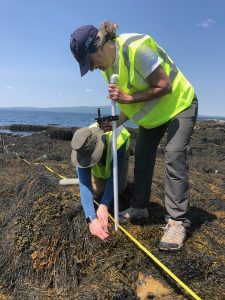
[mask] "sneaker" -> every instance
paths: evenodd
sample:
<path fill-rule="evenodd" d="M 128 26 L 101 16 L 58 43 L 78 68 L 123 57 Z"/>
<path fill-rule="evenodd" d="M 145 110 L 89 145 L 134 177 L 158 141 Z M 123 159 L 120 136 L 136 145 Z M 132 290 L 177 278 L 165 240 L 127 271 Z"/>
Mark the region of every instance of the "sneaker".
<path fill-rule="evenodd" d="M 137 219 L 148 218 L 148 212 L 147 208 L 141 209 L 143 208 L 135 208 L 131 207 L 121 212 L 119 212 L 119 217 L 127 219 Z"/>
<path fill-rule="evenodd" d="M 186 235 L 186 230 L 184 226 L 183 225 L 182 221 L 178 221 L 170 219 L 169 219 L 168 223 L 164 228 L 164 234 L 159 244 L 159 249 L 164 250 L 179 250 L 183 245 Z"/>

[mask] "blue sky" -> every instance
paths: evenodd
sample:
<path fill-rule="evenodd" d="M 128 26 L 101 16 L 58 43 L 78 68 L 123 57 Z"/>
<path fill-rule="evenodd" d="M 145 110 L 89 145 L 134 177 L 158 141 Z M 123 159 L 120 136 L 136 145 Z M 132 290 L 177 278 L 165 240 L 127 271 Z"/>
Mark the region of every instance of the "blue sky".
<path fill-rule="evenodd" d="M 108 19 L 115 22 L 119 25 L 118 33 L 136 32 L 149 34 L 165 49 L 178 67 L 194 86 L 200 103 L 199 108 L 199 114 L 225 116 L 225 0 L 169 0 L 156 1 L 146 0 L 131 1 L 125 0 L 104 1 L 100 0 L 91 1 L 61 0 L 0 0 L 0 107 L 21 107 L 25 106 L 40 107 L 53 107 L 91 105 L 106 105 L 110 104 L 107 94 L 107 86 L 100 71 L 90 72 L 85 76 L 81 78 L 78 66 L 71 53 L 69 47 L 70 34 L 78 27 L 85 24 L 92 24 L 98 27 L 102 21 Z"/>

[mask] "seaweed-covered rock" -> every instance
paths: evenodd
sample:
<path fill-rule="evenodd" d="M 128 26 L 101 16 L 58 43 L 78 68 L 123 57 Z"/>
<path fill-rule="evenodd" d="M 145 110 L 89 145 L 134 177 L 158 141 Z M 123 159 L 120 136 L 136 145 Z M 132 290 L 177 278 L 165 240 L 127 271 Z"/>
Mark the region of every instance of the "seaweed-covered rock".
<path fill-rule="evenodd" d="M 80 202 L 78 188 L 73 186 L 59 186 L 59 174 L 68 177 L 75 177 L 74 168 L 70 162 L 71 142 L 62 136 L 58 139 L 50 137 L 50 128 L 40 133 L 25 137 L 3 136 L 4 145 L 0 157 L 0 298 L 17 300 L 40 299 L 96 300 L 111 299 L 140 299 L 137 288 L 140 272 L 156 280 L 171 291 L 167 299 L 188 299 L 187 294 L 127 237 L 121 231 L 114 233 L 114 225 L 110 223 L 110 238 L 103 242 L 89 235 Z M 165 211 L 164 204 L 164 156 L 165 138 L 161 141 L 157 157 L 149 209 L 149 219 L 143 224 L 133 224 L 125 222 L 121 224 L 183 281 L 203 299 L 224 299 L 225 273 L 225 242 L 224 238 L 225 198 L 225 152 L 223 124 L 208 121 L 198 123 L 191 142 L 189 155 L 190 167 L 190 194 L 191 204 L 190 208 L 192 227 L 184 247 L 181 251 L 174 253 L 158 251 L 157 246 L 163 232 Z M 132 198 L 133 192 L 133 179 L 134 157 L 130 157 L 130 162 L 128 178 L 129 182 L 126 191 L 120 198 L 120 208 L 124 209 Z M 150 284 L 146 294 L 149 299 L 160 299 L 160 294 L 153 293 Z M 134 150 L 137 131 L 132 129 L 132 146 Z M 208 167 L 213 169 L 206 173 Z"/>

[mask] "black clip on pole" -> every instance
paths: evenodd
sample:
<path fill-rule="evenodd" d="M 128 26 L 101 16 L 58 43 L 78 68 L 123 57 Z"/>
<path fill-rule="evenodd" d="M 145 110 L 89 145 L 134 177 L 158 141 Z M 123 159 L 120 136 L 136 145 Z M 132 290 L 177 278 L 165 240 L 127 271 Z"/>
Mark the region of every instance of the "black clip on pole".
<path fill-rule="evenodd" d="M 97 113 L 98 117 L 96 118 L 95 119 L 99 125 L 100 129 L 101 127 L 102 121 L 101 114 L 99 106 L 97 109 Z"/>
<path fill-rule="evenodd" d="M 118 115 L 112 116 L 113 115 L 107 116 L 105 116 L 101 117 L 101 115 L 100 108 L 97 108 L 97 111 L 98 117 L 94 119 L 98 122 L 100 128 L 101 128 L 101 124 L 104 122 L 110 121 L 114 121 L 119 120 L 119 116 Z"/>

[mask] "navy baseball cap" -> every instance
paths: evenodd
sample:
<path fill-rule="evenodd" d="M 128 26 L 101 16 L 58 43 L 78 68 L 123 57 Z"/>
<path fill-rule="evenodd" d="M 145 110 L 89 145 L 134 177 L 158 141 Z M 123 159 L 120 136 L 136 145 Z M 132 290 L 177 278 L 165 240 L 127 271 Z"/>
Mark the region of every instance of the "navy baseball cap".
<path fill-rule="evenodd" d="M 84 76 L 90 69 L 90 60 L 89 53 L 97 51 L 96 47 L 94 46 L 93 42 L 96 38 L 98 33 L 98 29 L 95 27 L 91 25 L 86 25 L 78 28 L 71 34 L 70 47 L 71 50 L 75 58 L 78 62 L 80 67 L 81 76 Z"/>

